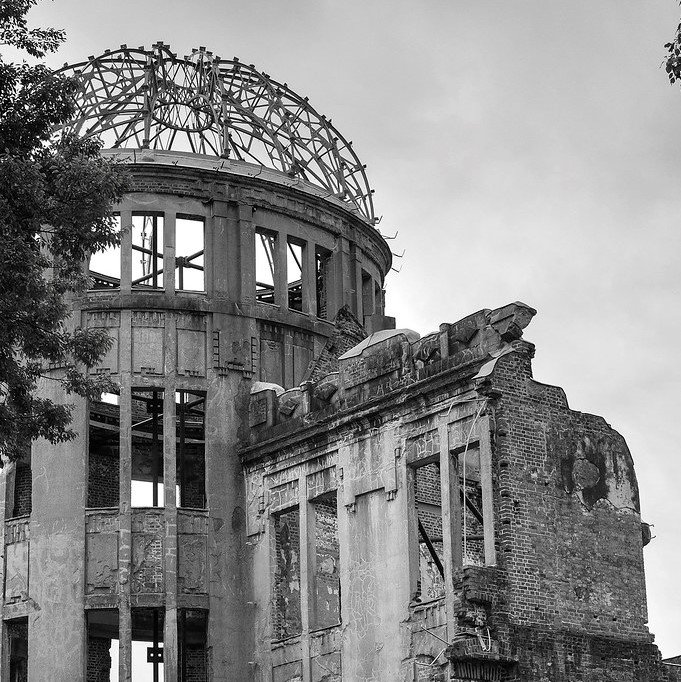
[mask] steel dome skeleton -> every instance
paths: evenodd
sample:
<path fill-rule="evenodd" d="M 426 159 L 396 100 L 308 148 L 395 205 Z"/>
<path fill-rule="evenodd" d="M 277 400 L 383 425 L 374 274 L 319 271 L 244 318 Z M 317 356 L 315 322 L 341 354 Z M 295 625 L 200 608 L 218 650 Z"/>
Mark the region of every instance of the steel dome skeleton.
<path fill-rule="evenodd" d="M 77 100 L 77 117 L 62 128 L 82 135 L 100 137 L 106 148 L 144 148 L 192 152 L 254 163 L 298 177 L 322 187 L 335 197 L 349 203 L 369 222 L 374 223 L 372 195 L 363 165 L 348 142 L 324 116 L 317 113 L 305 99 L 252 65 L 245 65 L 237 59 L 223 60 L 202 47 L 180 60 L 164 43 L 156 43 L 151 49 L 122 47 L 75 65 L 65 65 L 59 73 L 77 78 L 81 85 Z"/>

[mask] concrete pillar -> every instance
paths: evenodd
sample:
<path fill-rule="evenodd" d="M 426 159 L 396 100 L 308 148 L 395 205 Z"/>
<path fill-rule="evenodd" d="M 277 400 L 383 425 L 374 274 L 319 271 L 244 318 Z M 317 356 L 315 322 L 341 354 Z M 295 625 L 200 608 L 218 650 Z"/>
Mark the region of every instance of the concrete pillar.
<path fill-rule="evenodd" d="M 283 310 L 288 310 L 288 283 L 287 262 L 288 246 L 287 242 L 288 236 L 285 231 L 280 230 L 277 234 L 273 256 L 274 268 L 274 302 Z"/>
<path fill-rule="evenodd" d="M 131 447 L 132 405 L 131 397 L 132 381 L 132 313 L 128 310 L 121 310 L 120 342 L 120 371 L 121 393 L 119 401 L 120 438 L 119 509 L 119 588 L 120 592 L 119 609 L 119 682 L 131 682 L 131 639 L 132 629 L 130 605 L 132 566 L 132 524 L 131 491 L 132 453 Z"/>
<path fill-rule="evenodd" d="M 252 206 L 244 205 L 240 204 L 238 208 L 239 241 L 240 289 L 240 300 L 248 304 L 253 304 L 255 301 L 255 230 L 253 220 L 253 210 Z"/>
<path fill-rule="evenodd" d="M 482 493 L 482 506 L 484 537 L 484 545 L 485 565 L 496 565 L 496 558 L 492 477 L 492 451 L 490 437 L 490 422 L 489 417 L 483 417 L 480 421 L 480 439 L 479 444 L 480 470 Z"/>
<path fill-rule="evenodd" d="M 175 246 L 176 242 L 175 237 L 176 215 L 174 212 L 166 211 L 163 223 L 163 277 L 164 289 L 166 293 L 171 295 L 175 293 L 177 284 L 175 280 L 175 265 L 176 253 Z"/>
<path fill-rule="evenodd" d="M 316 273 L 316 252 L 314 242 L 306 241 L 303 250 L 303 261 L 302 284 L 303 306 L 303 312 L 311 316 L 317 316 Z"/>

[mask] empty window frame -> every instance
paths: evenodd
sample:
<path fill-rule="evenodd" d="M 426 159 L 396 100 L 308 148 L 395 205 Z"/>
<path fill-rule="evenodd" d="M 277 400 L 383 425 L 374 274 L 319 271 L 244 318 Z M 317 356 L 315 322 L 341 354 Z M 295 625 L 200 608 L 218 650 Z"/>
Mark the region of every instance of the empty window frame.
<path fill-rule="evenodd" d="M 101 251 L 91 254 L 89 262 L 89 283 L 88 285 L 90 289 L 111 289 L 120 287 L 121 277 L 121 249 L 119 244 L 115 246 L 110 246 Z M 120 234 L 120 214 L 115 214 L 113 218 L 115 225 L 116 232 Z"/>
<path fill-rule="evenodd" d="M 457 465 L 462 506 L 462 533 L 462 556 L 464 565 L 472 565 L 483 566 L 485 562 L 483 508 L 483 500 L 480 469 L 480 449 L 476 444 L 457 454 Z"/>
<path fill-rule="evenodd" d="M 428 601 L 444 596 L 444 564 L 442 506 L 440 468 L 438 462 L 431 462 L 415 468 L 413 473 L 415 502 L 418 533 L 419 563 L 419 577 L 417 587 L 417 596 L 420 601 Z"/>
<path fill-rule="evenodd" d="M 8 648 L 9 670 L 9 678 L 8 682 L 26 682 L 28 679 L 28 618 L 19 618 L 6 621 L 6 627 Z"/>
<path fill-rule="evenodd" d="M 176 219 L 175 257 L 175 283 L 176 289 L 186 291 L 205 291 L 205 268 L 204 264 L 205 246 L 205 227 L 203 218 L 178 215 Z"/>
<path fill-rule="evenodd" d="M 299 312 L 303 310 L 303 285 L 302 287 L 304 248 L 303 243 L 289 236 L 287 242 L 287 288 L 288 308 Z"/>
<path fill-rule="evenodd" d="M 316 299 L 317 317 L 321 319 L 329 319 L 329 315 L 330 303 L 329 298 L 332 256 L 331 252 L 318 246 L 315 253 L 315 289 Z"/>
<path fill-rule="evenodd" d="M 277 234 L 263 229 L 257 229 L 255 232 L 255 269 L 256 291 L 256 301 L 263 303 L 275 304 L 275 286 L 277 267 Z"/>
<path fill-rule="evenodd" d="M 132 214 L 132 287 L 140 289 L 163 289 L 163 229 L 164 219 L 162 214 L 154 213 L 136 213 Z"/>
<path fill-rule="evenodd" d="M 207 653 L 207 611 L 192 609 L 179 609 L 178 616 L 178 635 L 179 655 L 178 659 L 179 677 L 179 682 L 208 682 Z"/>
<path fill-rule="evenodd" d="M 339 543 L 338 536 L 337 495 L 334 491 L 311 501 L 311 506 L 313 521 L 313 540 L 314 551 L 311 558 L 312 600 L 311 629 L 321 629 L 339 624 L 341 620 L 340 605 Z"/>
<path fill-rule="evenodd" d="M 88 456 L 88 478 L 87 507 L 92 508 L 117 507 L 119 503 L 120 439 L 120 414 L 119 395 L 106 393 L 101 396 L 101 401 L 91 401 L 89 407 Z"/>
<path fill-rule="evenodd" d="M 87 610 L 86 615 L 87 639 L 87 659 L 86 682 L 118 682 L 119 678 L 119 618 L 117 609 L 103 609 L 99 610 Z"/>
<path fill-rule="evenodd" d="M 178 505 L 183 507 L 204 509 L 206 505 L 205 488 L 205 393 L 186 391 L 176 391 L 176 469 L 178 492 Z"/>
<path fill-rule="evenodd" d="M 163 644 L 164 622 L 164 611 L 159 608 L 133 608 L 131 611 L 132 629 L 131 654 L 131 662 L 132 682 L 162 682 L 164 678 L 164 653 Z"/>
<path fill-rule="evenodd" d="M 273 566 L 273 639 L 280 640 L 300 634 L 302 628 L 300 590 L 300 526 L 299 509 L 296 507 L 285 511 L 273 514 L 272 532 L 274 565 Z"/>
<path fill-rule="evenodd" d="M 164 507 L 163 428 L 163 389 L 132 389 L 132 413 L 131 417 L 132 445 L 131 501 L 132 507 Z"/>

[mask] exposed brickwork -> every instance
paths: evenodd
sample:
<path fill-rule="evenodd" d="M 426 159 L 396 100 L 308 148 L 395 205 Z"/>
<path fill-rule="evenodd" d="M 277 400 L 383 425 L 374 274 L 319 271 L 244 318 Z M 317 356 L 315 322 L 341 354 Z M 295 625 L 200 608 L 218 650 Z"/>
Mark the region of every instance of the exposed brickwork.
<path fill-rule="evenodd" d="M 208 682 L 207 659 L 205 646 L 199 645 L 187 646 L 185 653 L 186 659 L 184 676 L 181 682 Z"/>
<path fill-rule="evenodd" d="M 86 682 L 110 682 L 111 676 L 111 659 L 110 655 L 111 639 L 89 636 L 87 650 L 87 667 Z"/>
<path fill-rule="evenodd" d="M 314 359 L 309 368 L 306 379 L 310 381 L 315 382 L 330 373 L 338 371 L 338 358 L 356 345 L 367 336 L 363 326 L 352 313 L 348 306 L 343 306 L 338 312 L 334 320 L 335 329 L 322 351 L 319 357 Z"/>
<path fill-rule="evenodd" d="M 312 387 L 307 410 L 290 419 L 269 420 L 244 451 L 246 467 L 265 465 L 281 471 L 331 452 L 337 457 L 338 493 L 345 507 L 340 544 L 345 570 L 340 573 L 346 613 L 336 649 L 343 653 L 343 668 L 349 679 L 446 679 L 445 668 L 452 682 L 679 682 L 681 669 L 664 665 L 647 627 L 639 498 L 633 464 L 624 440 L 602 418 L 570 410 L 562 389 L 533 381 L 531 363 L 534 347 L 519 337 L 535 311 L 520 303 L 495 310 L 483 310 L 416 342 L 401 333 L 339 362 L 335 401 L 315 404 Z M 458 467 L 458 481 L 443 496 L 438 465 L 444 441 Z M 444 555 L 443 533 L 461 534 L 463 561 Z M 423 536 L 427 534 L 446 571 L 452 574 L 451 589 L 437 575 Z M 281 563 L 290 553 L 279 539 L 272 551 Z M 462 528 L 452 527 L 462 503 Z M 291 656 L 299 656 L 298 641 L 288 644 Z M 413 533 L 419 521 L 426 533 Z M 287 569 L 295 586 L 299 575 Z M 390 632 L 396 621 L 404 630 Z M 405 662 L 414 665 L 404 676 Z"/>
<path fill-rule="evenodd" d="M 14 498 L 12 516 L 19 516 L 30 515 L 32 510 L 32 471 L 30 465 L 23 464 L 19 463 L 15 469 Z"/>
<path fill-rule="evenodd" d="M 312 615 L 312 628 L 325 628 L 340 622 L 340 579 L 338 526 L 336 493 L 325 498 L 317 500 L 313 503 L 315 521 L 314 542 L 315 559 L 314 584 L 314 611 Z"/>
<path fill-rule="evenodd" d="M 272 630 L 275 639 L 283 639 L 300 633 L 302 625 L 301 616 L 300 591 L 300 525 L 299 512 L 297 508 L 274 515 L 273 530 L 273 539 L 274 543 L 273 552 L 274 561 L 273 570 L 273 587 Z"/>
<path fill-rule="evenodd" d="M 88 461 L 88 492 L 87 507 L 92 508 L 117 507 L 119 502 L 119 465 L 118 448 L 97 447 L 99 448 L 91 448 Z"/>

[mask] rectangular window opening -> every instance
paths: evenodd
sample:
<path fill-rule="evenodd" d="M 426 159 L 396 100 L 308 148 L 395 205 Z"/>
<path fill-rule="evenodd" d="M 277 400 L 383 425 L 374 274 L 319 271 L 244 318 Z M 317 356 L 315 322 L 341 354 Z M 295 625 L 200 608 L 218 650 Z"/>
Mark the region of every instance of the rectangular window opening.
<path fill-rule="evenodd" d="M 132 674 L 132 682 L 162 682 L 164 678 L 164 651 L 163 644 L 164 622 L 164 610 L 157 608 L 133 608 L 131 612 L 132 626 L 131 656 L 132 660 L 131 670 Z"/>
<path fill-rule="evenodd" d="M 276 233 L 261 229 L 257 229 L 255 233 L 255 267 L 256 289 L 256 301 L 266 303 L 275 304 L 275 275 L 277 268 L 276 250 L 277 246 L 277 237 Z"/>
<path fill-rule="evenodd" d="M 88 288 L 93 289 L 112 289 L 120 287 L 121 277 L 121 249 L 119 244 L 115 246 L 110 246 L 100 251 L 95 252 L 90 256 L 88 272 L 89 280 Z M 115 231 L 120 234 L 120 229 L 121 223 L 120 214 L 115 214 L 113 218 L 115 222 Z"/>
<path fill-rule="evenodd" d="M 374 292 L 373 281 L 370 275 L 364 271 L 362 271 L 362 294 L 363 314 L 365 317 L 369 317 L 374 314 L 375 310 L 374 301 Z"/>
<path fill-rule="evenodd" d="M 132 507 L 164 507 L 163 435 L 163 389 L 144 390 L 140 389 L 132 389 L 132 446 L 131 503 Z"/>
<path fill-rule="evenodd" d="M 7 518 L 13 518 L 30 515 L 32 511 L 32 479 L 31 456 L 31 447 L 29 442 L 22 446 L 22 456 L 17 460 L 14 471 L 14 487 L 13 492 L 7 501 Z"/>
<path fill-rule="evenodd" d="M 86 682 L 118 682 L 119 678 L 119 618 L 117 609 L 103 609 L 99 610 L 87 610 L 86 615 L 87 639 L 87 661 Z"/>
<path fill-rule="evenodd" d="M 207 612 L 203 610 L 187 609 L 180 609 L 178 613 L 179 675 L 179 682 L 208 682 L 207 655 Z"/>
<path fill-rule="evenodd" d="M 89 407 L 88 448 L 88 478 L 87 507 L 96 508 L 119 507 L 120 436 L 120 415 L 119 394 L 104 393 L 99 401 L 91 401 Z"/>
<path fill-rule="evenodd" d="M 318 247 L 315 256 L 315 281 L 316 297 L 317 317 L 321 319 L 329 319 L 329 303 L 330 279 L 331 264 L 332 260 L 330 251 Z"/>
<path fill-rule="evenodd" d="M 205 269 L 204 265 L 205 245 L 205 227 L 203 218 L 186 216 L 181 218 L 178 214 L 176 221 L 176 239 L 175 243 L 176 257 L 175 261 L 176 277 L 176 289 L 186 291 L 205 291 Z"/>
<path fill-rule="evenodd" d="M 417 586 L 417 600 L 422 601 L 430 601 L 444 596 L 444 565 L 442 507 L 440 467 L 438 462 L 431 462 L 414 469 L 414 493 L 418 531 L 419 567 L 419 576 Z"/>
<path fill-rule="evenodd" d="M 140 289 L 163 289 L 163 228 L 164 220 L 163 215 L 155 213 L 133 213 L 132 218 L 132 287 Z"/>
<path fill-rule="evenodd" d="M 339 544 L 338 535 L 337 495 L 335 491 L 317 498 L 311 502 L 314 524 L 314 553 L 312 557 L 313 600 L 312 629 L 322 629 L 341 623 L 340 602 Z"/>
<path fill-rule="evenodd" d="M 26 682 L 28 679 L 28 618 L 19 618 L 6 621 L 7 638 L 9 651 L 9 682 Z"/>
<path fill-rule="evenodd" d="M 379 313 L 382 314 L 384 310 L 383 302 L 383 290 L 378 282 L 374 282 L 374 312 L 375 314 Z"/>
<path fill-rule="evenodd" d="M 300 634 L 302 628 L 300 594 L 300 528 L 299 509 L 296 507 L 273 515 L 273 550 L 272 555 L 274 559 L 273 572 L 273 635 L 275 639 L 282 640 Z"/>
<path fill-rule="evenodd" d="M 177 503 L 180 507 L 204 509 L 206 505 L 205 482 L 205 393 L 180 390 L 176 392 L 176 467 L 178 498 Z"/>
<path fill-rule="evenodd" d="M 303 311 L 302 279 L 304 250 L 303 244 L 292 238 L 288 238 L 287 243 L 287 284 L 288 306 L 290 310 Z"/>
<path fill-rule="evenodd" d="M 484 566 L 485 562 L 484 542 L 483 503 L 480 468 L 480 454 L 479 447 L 476 443 L 475 447 L 469 447 L 467 451 L 460 453 L 457 458 L 457 466 L 459 478 L 462 512 L 462 556 L 464 565 Z"/>

